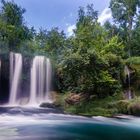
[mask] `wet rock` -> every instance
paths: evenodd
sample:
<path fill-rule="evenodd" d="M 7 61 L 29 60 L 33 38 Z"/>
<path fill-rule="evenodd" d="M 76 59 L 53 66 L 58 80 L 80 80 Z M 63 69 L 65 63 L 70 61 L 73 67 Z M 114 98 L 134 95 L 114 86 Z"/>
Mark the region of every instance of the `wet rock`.
<path fill-rule="evenodd" d="M 39 105 L 41 106 L 39 107 L 48 108 L 57 109 L 61 109 L 61 106 L 59 104 L 51 103 L 43 103 Z"/>
<path fill-rule="evenodd" d="M 56 106 L 52 103 L 43 103 L 39 106 L 41 107 L 48 108 L 56 108 Z"/>
<path fill-rule="evenodd" d="M 54 103 L 44 103 L 40 104 L 40 107 L 45 108 L 46 108 L 54 110 L 55 113 L 63 113 L 64 115 L 64 110 L 61 108 L 62 107 Z"/>

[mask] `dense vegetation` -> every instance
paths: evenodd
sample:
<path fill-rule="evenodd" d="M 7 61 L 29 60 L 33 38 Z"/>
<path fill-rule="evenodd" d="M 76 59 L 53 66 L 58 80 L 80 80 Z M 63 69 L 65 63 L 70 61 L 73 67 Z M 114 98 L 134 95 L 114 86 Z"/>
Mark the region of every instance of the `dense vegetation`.
<path fill-rule="evenodd" d="M 113 20 L 112 22 L 107 21 L 103 26 L 98 21 L 98 11 L 95 10 L 92 4 L 85 7 L 80 7 L 78 11 L 78 16 L 76 24 L 76 28 L 73 35 L 69 37 L 62 31 L 61 31 L 56 27 L 49 30 L 40 28 L 38 33 L 34 28 L 30 28 L 26 26 L 23 15 L 26 10 L 22 8 L 12 1 L 11 3 L 4 0 L 1 0 L 0 17 L 0 47 L 1 53 L 12 51 L 21 52 L 27 55 L 37 54 L 51 57 L 55 68 L 56 91 L 62 93 L 58 99 L 61 98 L 58 102 L 64 105 L 65 100 L 71 93 L 80 94 L 86 98 L 86 100 L 81 100 L 80 103 L 69 106 L 65 108 L 70 112 L 85 114 L 100 115 L 106 115 L 118 112 L 117 107 L 113 108 L 110 107 L 114 102 L 123 99 L 122 93 L 125 86 L 124 81 L 124 65 L 128 64 L 132 67 L 140 64 L 139 56 L 140 54 L 140 0 L 111 0 L 110 7 L 112 12 Z"/>

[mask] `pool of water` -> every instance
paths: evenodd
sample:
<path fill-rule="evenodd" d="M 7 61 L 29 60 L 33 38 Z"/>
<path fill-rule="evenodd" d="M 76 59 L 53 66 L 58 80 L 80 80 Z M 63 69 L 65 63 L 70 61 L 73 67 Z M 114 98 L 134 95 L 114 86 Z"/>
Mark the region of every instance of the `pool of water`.
<path fill-rule="evenodd" d="M 60 114 L 60 112 L 52 109 L 31 108 L 11 107 L 0 107 L 0 140 L 140 140 L 140 118 L 129 116 L 126 118 L 120 119 L 114 118 L 96 117 L 90 118 L 79 116 L 68 115 L 64 114 Z"/>

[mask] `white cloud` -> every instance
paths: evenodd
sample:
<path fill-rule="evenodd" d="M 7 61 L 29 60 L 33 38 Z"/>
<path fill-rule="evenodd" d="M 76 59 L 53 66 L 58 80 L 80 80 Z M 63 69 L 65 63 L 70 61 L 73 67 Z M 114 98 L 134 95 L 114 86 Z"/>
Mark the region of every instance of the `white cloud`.
<path fill-rule="evenodd" d="M 102 23 L 100 24 L 102 25 L 108 20 L 112 18 L 112 16 L 111 9 L 109 8 L 105 8 L 101 14 L 100 15 L 98 19 L 98 22 Z"/>
<path fill-rule="evenodd" d="M 76 29 L 76 25 L 74 23 L 73 25 L 69 25 L 67 28 L 67 34 L 68 36 L 72 36 L 73 34 L 73 30 Z"/>
<path fill-rule="evenodd" d="M 101 14 L 100 15 L 98 19 L 98 22 L 102 23 L 100 24 L 102 25 L 108 20 L 112 18 L 112 14 L 110 8 L 105 8 Z M 73 30 L 76 29 L 76 25 L 74 24 L 72 25 L 68 23 L 66 23 L 67 29 L 67 36 L 72 36 L 74 34 Z"/>

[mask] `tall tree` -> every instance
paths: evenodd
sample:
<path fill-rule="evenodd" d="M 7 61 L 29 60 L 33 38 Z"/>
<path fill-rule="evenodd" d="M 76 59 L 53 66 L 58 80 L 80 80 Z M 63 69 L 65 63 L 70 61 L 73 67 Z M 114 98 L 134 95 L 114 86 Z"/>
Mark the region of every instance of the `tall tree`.
<path fill-rule="evenodd" d="M 47 41 L 46 39 L 47 42 L 46 47 L 46 51 L 50 51 L 52 54 L 53 55 L 57 55 L 62 53 L 60 52 L 64 49 L 66 37 L 63 31 L 58 31 L 60 30 L 56 27 L 57 28 L 52 28 L 49 32 L 48 30 L 47 37 Z"/>
<path fill-rule="evenodd" d="M 2 39 L 3 37 L 7 43 L 11 51 L 14 47 L 15 48 L 20 45 L 21 42 L 25 40 L 30 38 L 32 34 L 31 33 L 31 32 L 25 24 L 24 21 L 23 14 L 25 13 L 25 9 L 22 8 L 12 1 L 7 1 L 3 0 L 1 1 L 2 7 L 1 5 L 0 19 L 3 26 L 0 26 L 0 31 L 2 35 Z"/>
<path fill-rule="evenodd" d="M 74 46 L 77 46 L 78 48 L 82 47 L 81 48 L 83 51 L 87 49 L 88 48 L 95 48 L 93 49 L 104 46 L 101 42 L 103 42 L 105 35 L 105 33 L 103 29 L 97 21 L 98 19 L 98 12 L 94 9 L 93 5 L 88 5 L 85 9 L 81 7 L 80 8 L 78 12 L 78 16 L 79 14 L 77 21 L 76 28 L 74 32 L 75 34 L 75 43 L 78 43 Z"/>
<path fill-rule="evenodd" d="M 139 56 L 140 54 L 140 14 L 139 16 L 133 30 L 132 37 L 132 46 L 133 44 L 132 51 L 132 55 L 135 56 Z"/>
<path fill-rule="evenodd" d="M 121 26 L 122 29 L 123 27 L 125 34 L 126 32 L 126 40 L 128 48 L 128 53 L 130 57 L 131 55 L 131 44 L 132 32 L 133 26 L 135 22 L 135 18 L 137 17 L 137 12 L 140 5 L 140 1 L 138 0 L 111 0 L 110 5 L 110 7 L 112 11 L 112 15 L 114 19 L 115 22 Z"/>

